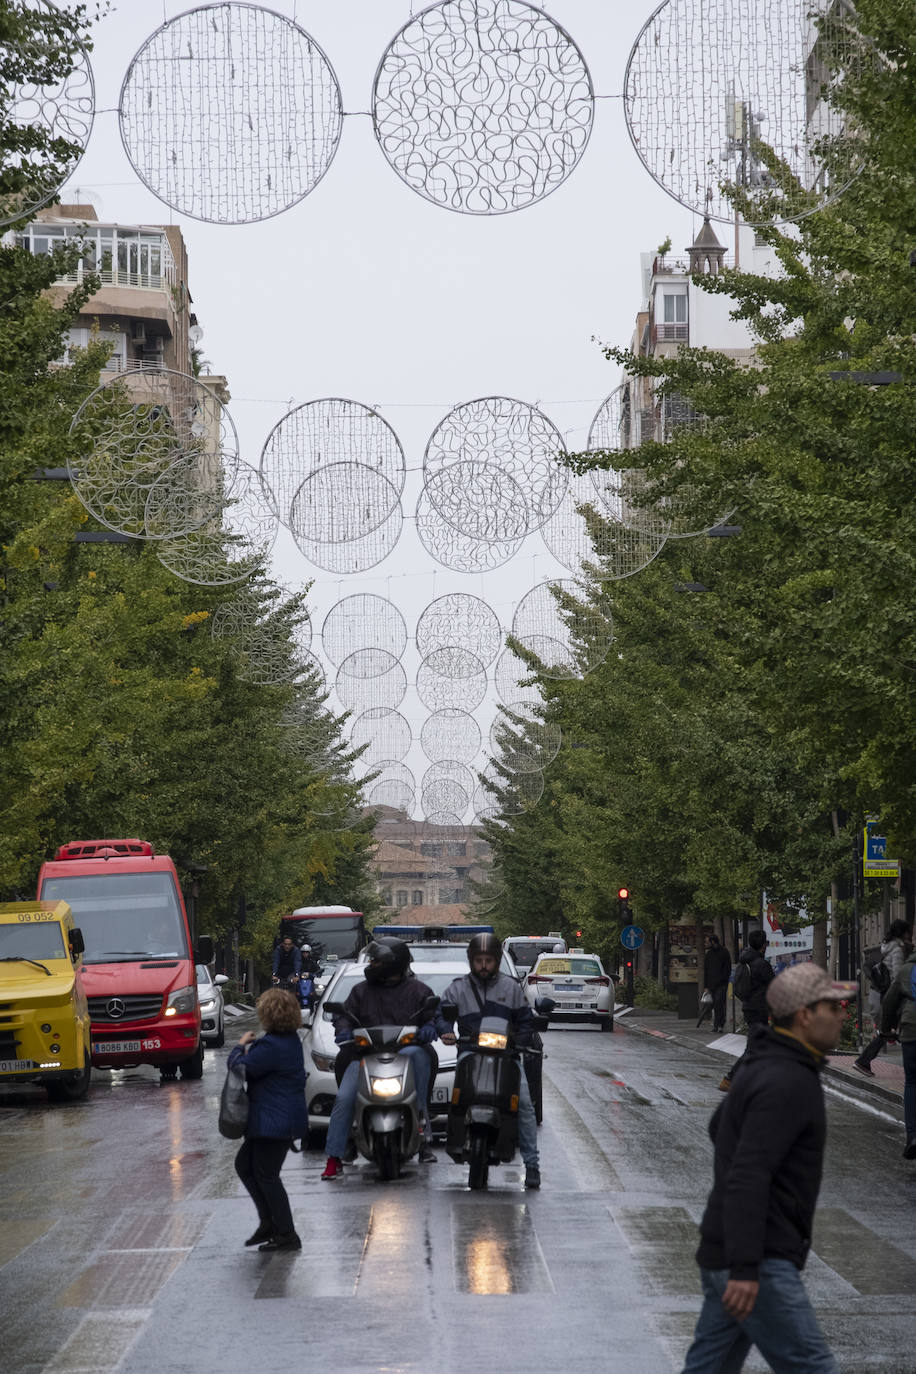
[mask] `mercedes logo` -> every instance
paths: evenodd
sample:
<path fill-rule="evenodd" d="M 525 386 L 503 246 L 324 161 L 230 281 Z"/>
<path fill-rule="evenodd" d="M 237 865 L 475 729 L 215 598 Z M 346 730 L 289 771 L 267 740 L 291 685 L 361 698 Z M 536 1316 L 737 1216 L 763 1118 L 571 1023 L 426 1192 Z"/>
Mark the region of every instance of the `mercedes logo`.
<path fill-rule="evenodd" d="M 112 1019 L 119 1019 L 125 1014 L 126 1008 L 124 1001 L 118 997 L 110 999 L 107 1003 L 106 1008 L 108 1016 Z"/>

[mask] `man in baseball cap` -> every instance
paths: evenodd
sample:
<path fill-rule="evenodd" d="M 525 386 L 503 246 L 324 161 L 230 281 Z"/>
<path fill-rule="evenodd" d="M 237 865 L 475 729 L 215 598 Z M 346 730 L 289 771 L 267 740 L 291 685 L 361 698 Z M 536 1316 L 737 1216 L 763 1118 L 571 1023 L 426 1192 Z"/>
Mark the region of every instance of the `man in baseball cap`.
<path fill-rule="evenodd" d="M 766 998 L 773 1024 L 752 1027 L 748 1050 L 730 1091 L 713 1116 L 709 1130 L 715 1146 L 714 1183 L 701 1224 L 701 1240 L 697 1255 L 705 1300 L 682 1374 L 736 1374 L 754 1344 L 774 1370 L 792 1370 L 798 1374 L 840 1374 L 801 1282 L 801 1271 L 807 1258 L 822 1170 L 827 1120 L 819 1074 L 824 1057 L 839 1041 L 850 987 L 833 982 L 824 970 L 810 963 L 790 967 L 769 982 Z"/>

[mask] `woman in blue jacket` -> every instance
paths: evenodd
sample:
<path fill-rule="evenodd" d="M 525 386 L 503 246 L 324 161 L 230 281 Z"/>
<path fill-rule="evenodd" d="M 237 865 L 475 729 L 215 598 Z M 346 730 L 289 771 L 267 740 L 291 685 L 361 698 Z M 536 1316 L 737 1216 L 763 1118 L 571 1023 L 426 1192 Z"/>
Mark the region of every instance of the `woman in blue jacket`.
<path fill-rule="evenodd" d="M 298 1032 L 301 1021 L 299 1003 L 290 992 L 273 987 L 260 996 L 255 1009 L 266 1034 L 260 1037 L 246 1031 L 229 1054 L 228 1065 L 243 1063 L 248 1086 L 249 1112 L 244 1141 L 235 1159 L 236 1172 L 258 1208 L 259 1226 L 244 1243 L 264 1251 L 301 1250 L 301 1241 L 295 1229 L 288 1197 L 280 1177 L 283 1162 L 293 1141 L 308 1134 L 305 1088 L 306 1077 L 302 1047 Z"/>

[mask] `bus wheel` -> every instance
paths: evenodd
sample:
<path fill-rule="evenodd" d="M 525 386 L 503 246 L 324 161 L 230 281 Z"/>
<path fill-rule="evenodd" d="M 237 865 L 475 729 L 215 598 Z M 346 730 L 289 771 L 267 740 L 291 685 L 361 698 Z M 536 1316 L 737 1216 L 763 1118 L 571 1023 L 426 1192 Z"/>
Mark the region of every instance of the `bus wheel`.
<path fill-rule="evenodd" d="M 182 1061 L 180 1067 L 182 1080 L 198 1080 L 202 1078 L 203 1074 L 204 1049 L 202 1040 L 199 1040 L 197 1050 L 189 1059 Z"/>

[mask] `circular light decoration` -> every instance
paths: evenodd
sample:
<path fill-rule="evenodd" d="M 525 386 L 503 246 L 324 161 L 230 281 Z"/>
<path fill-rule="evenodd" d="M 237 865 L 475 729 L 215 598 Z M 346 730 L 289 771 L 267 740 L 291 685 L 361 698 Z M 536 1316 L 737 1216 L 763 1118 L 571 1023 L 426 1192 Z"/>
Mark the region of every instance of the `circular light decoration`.
<path fill-rule="evenodd" d="M 361 711 L 374 707 L 386 707 L 394 710 L 399 706 L 406 692 L 406 674 L 400 662 L 391 654 L 379 649 L 361 649 L 347 656 L 340 665 L 335 680 L 337 695 L 346 709 Z"/>
<path fill-rule="evenodd" d="M 696 214 L 733 223 L 735 208 L 728 189 L 733 186 L 752 198 L 743 215 L 747 223 L 797 220 L 838 196 L 855 173 L 841 111 L 823 99 L 823 90 L 834 83 L 836 70 L 849 70 L 857 64 L 863 44 L 841 7 L 825 0 L 665 0 L 646 21 L 630 52 L 625 75 L 624 104 L 627 126 L 637 154 L 656 183 Z M 818 14 L 825 24 L 819 36 L 810 18 Z"/>
<path fill-rule="evenodd" d="M 374 765 L 381 760 L 403 760 L 412 745 L 412 732 L 408 721 L 397 711 L 384 707 L 372 707 L 363 712 L 353 721 L 350 733 L 350 743 L 354 748 L 366 746 L 360 757 L 363 764 Z"/>
<path fill-rule="evenodd" d="M 607 655 L 613 637 L 610 621 L 582 600 L 582 590 L 573 580 L 557 580 L 536 585 L 522 599 L 513 616 L 512 635 L 531 652 L 537 654 L 544 666 L 539 672 L 546 678 L 582 678 L 603 662 Z M 575 611 L 567 612 L 554 595 L 555 591 L 576 599 Z M 571 616 L 572 624 L 566 622 Z"/>
<path fill-rule="evenodd" d="M 39 82 L 18 83 L 12 80 L 3 93 L 3 122 L 9 129 L 7 143 L 18 142 L 20 146 L 6 148 L 0 178 L 0 227 L 27 219 L 56 196 L 59 189 L 74 172 L 88 143 L 94 120 L 95 98 L 93 75 L 88 55 L 79 36 L 80 18 L 44 0 L 32 1 L 27 18 L 33 35 L 22 45 Z M 63 42 L 71 49 L 70 69 L 62 73 L 52 54 Z"/>
<path fill-rule="evenodd" d="M 284 752 L 320 769 L 327 766 L 332 733 L 327 716 L 323 715 L 313 698 L 300 699 L 284 710 L 279 722 L 282 730 L 281 747 Z M 324 687 L 324 678 L 319 662 L 309 653 L 306 666 L 312 678 L 312 684 L 318 692 Z"/>
<path fill-rule="evenodd" d="M 622 454 L 616 465 L 592 469 L 589 475 L 597 502 L 597 512 L 644 536 L 647 549 L 668 539 L 696 536 L 726 519 L 733 508 L 722 509 L 711 519 L 702 508 L 705 503 L 689 483 L 680 484 L 673 494 L 656 493 L 656 483 L 643 469 L 625 464 L 638 462 L 638 448 L 644 441 L 668 437 L 670 430 L 657 434 L 658 424 L 654 415 L 650 424 L 636 407 L 630 382 L 625 382 L 604 401 L 593 419 L 588 436 L 588 450 Z M 661 397 L 660 410 L 664 415 L 668 398 Z M 692 414 L 691 420 L 696 423 L 700 418 Z"/>
<path fill-rule="evenodd" d="M 558 754 L 562 741 L 562 731 L 558 724 L 544 720 L 533 711 L 530 703 L 519 701 L 510 703 L 499 713 L 491 725 L 490 736 L 490 749 L 492 756 L 514 772 L 530 772 L 541 771 L 549 765 Z"/>
<path fill-rule="evenodd" d="M 369 808 L 384 806 L 400 811 L 408 812 L 414 804 L 415 796 L 413 789 L 397 779 L 389 778 L 382 778 L 369 785 L 366 798 Z"/>
<path fill-rule="evenodd" d="M 527 682 L 535 673 L 513 650 L 507 647 L 501 654 L 495 667 L 494 682 L 497 694 L 503 703 L 516 705 L 520 703 L 543 704 L 543 699 L 537 684 Z"/>
<path fill-rule="evenodd" d="M 424 816 L 445 812 L 460 817 L 466 811 L 469 801 L 469 795 L 459 783 L 449 779 L 441 779 L 423 788 L 420 801 L 420 807 Z"/>
<path fill-rule="evenodd" d="M 492 766 L 481 774 L 481 781 L 475 791 L 473 802 L 475 816 L 482 819 L 498 820 L 504 817 L 521 814 L 537 805 L 543 794 L 545 783 L 543 772 L 526 772 L 514 774 L 509 778 L 504 777 Z"/>
<path fill-rule="evenodd" d="M 382 525 L 361 537 L 334 543 L 309 539 L 293 531 L 294 540 L 298 549 L 308 561 L 318 567 L 336 574 L 345 575 L 362 573 L 384 561 L 397 545 L 403 526 L 403 516 L 399 501 L 394 512 Z M 295 512 L 296 503 L 294 499 L 293 508 Z"/>
<path fill-rule="evenodd" d="M 270 432 L 262 449 L 260 466 L 276 495 L 281 523 L 288 525 L 293 498 L 306 479 L 320 470 L 342 464 L 356 463 L 386 478 L 400 497 L 405 483 L 405 459 L 399 440 L 390 426 L 375 410 L 360 403 L 342 398 L 322 398 L 296 407 L 281 419 Z"/>
<path fill-rule="evenodd" d="M 389 599 L 373 594 L 364 593 L 346 597 L 337 602 L 327 614 L 322 627 L 322 649 L 331 663 L 338 665 L 351 653 L 363 648 L 380 648 L 400 659 L 407 644 L 406 625 L 400 611 Z"/>
<path fill-rule="evenodd" d="M 289 526 L 295 538 L 308 543 L 332 544 L 349 543 L 369 535 L 382 526 L 399 506 L 399 492 L 386 477 L 360 463 L 345 462 L 318 469 L 305 478 L 294 495 L 289 514 Z"/>
<path fill-rule="evenodd" d="M 521 546 L 522 538 L 503 541 L 483 541 L 461 533 L 445 520 L 430 502 L 424 488 L 420 494 L 416 510 L 416 530 L 420 542 L 434 560 L 453 571 L 469 574 L 485 572 L 503 565 L 511 559 Z"/>
<path fill-rule="evenodd" d="M 422 778 L 422 785 L 424 789 L 440 781 L 450 781 L 458 783 L 469 799 L 475 788 L 475 779 L 472 771 L 458 760 L 452 759 L 446 759 L 434 762 L 425 771 Z"/>
<path fill-rule="evenodd" d="M 479 705 L 486 693 L 487 677 L 485 668 L 477 656 L 465 649 L 454 646 L 435 650 L 424 658 L 417 671 L 416 684 L 417 695 L 424 706 L 431 711 L 449 708 L 471 711 Z"/>
<path fill-rule="evenodd" d="M 239 676 L 258 685 L 287 682 L 314 672 L 319 665 L 310 651 L 312 623 L 303 609 L 284 614 L 284 606 L 269 604 L 285 593 L 279 588 L 257 590 L 249 586 L 232 599 L 224 602 L 215 610 L 211 623 L 211 632 L 214 638 L 233 638 L 244 658 L 239 668 Z"/>
<path fill-rule="evenodd" d="M 568 470 L 556 459 L 566 451 L 562 435 L 544 414 L 527 403 L 505 397 L 483 397 L 452 408 L 429 438 L 424 456 L 424 479 L 427 498 L 443 519 L 461 533 L 481 540 L 510 541 L 541 527 L 559 507 L 566 489 Z"/>
<path fill-rule="evenodd" d="M 375 134 L 385 158 L 407 185 L 434 204 L 466 214 L 493 215 L 526 208 L 556 189 L 570 175 L 586 148 L 593 120 L 593 89 L 584 58 L 569 35 L 541 10 L 514 0 L 447 0 L 412 17 L 398 33 L 381 59 L 375 78 L 372 103 Z"/>
<path fill-rule="evenodd" d="M 436 649 L 456 646 L 470 650 L 485 666 L 493 662 L 502 646 L 503 636 L 499 621 L 491 607 L 480 598 L 465 593 L 448 593 L 429 603 L 418 619 L 416 634 L 417 649 L 422 657 Z"/>
<path fill-rule="evenodd" d="M 466 711 L 455 708 L 444 708 L 428 716 L 421 729 L 420 740 L 421 747 L 426 757 L 434 762 L 453 758 L 466 764 L 476 757 L 481 745 L 481 729 L 473 716 Z"/>
<path fill-rule="evenodd" d="M 73 417 L 69 432 L 89 449 L 81 457 L 68 456 L 68 472 L 74 491 L 90 514 L 109 529 L 143 538 L 173 538 L 219 517 L 223 488 L 236 478 L 238 459 L 238 437 L 228 411 L 211 388 L 193 376 L 164 368 L 112 376 L 87 396 Z"/>
<path fill-rule="evenodd" d="M 459 815 L 446 811 L 432 812 L 424 818 L 426 826 L 435 827 L 436 833 L 434 837 L 436 843 L 446 845 L 459 843 L 463 842 L 468 830 L 463 824 Z"/>
<path fill-rule="evenodd" d="M 618 580 L 632 575 L 647 566 L 667 542 L 664 530 L 652 532 L 623 525 L 600 498 L 600 478 L 609 478 L 607 473 L 590 472 L 582 475 L 571 474 L 567 491 L 559 508 L 540 532 L 547 550 L 572 573 L 580 573 L 585 563 L 596 580 Z"/>
<path fill-rule="evenodd" d="M 212 586 L 227 585 L 243 580 L 263 569 L 275 541 L 278 527 L 273 496 L 258 471 L 239 460 L 230 478 L 225 481 L 220 495 L 222 508 L 220 520 L 208 522 L 207 526 L 176 539 L 161 541 L 157 546 L 157 555 L 162 564 L 181 579 L 195 584 Z"/>
<path fill-rule="evenodd" d="M 320 182 L 336 153 L 342 129 L 341 95 L 336 77 L 319 45 L 290 18 L 247 3 L 221 3 L 197 7 L 165 22 L 136 53 L 127 69 L 119 99 L 120 130 L 125 151 L 140 180 L 162 201 L 184 215 L 208 222 L 230 224 L 250 223 L 277 215 L 301 200 Z"/>

